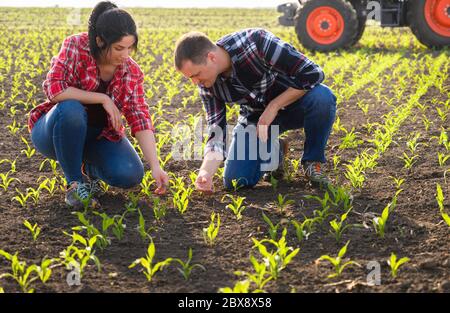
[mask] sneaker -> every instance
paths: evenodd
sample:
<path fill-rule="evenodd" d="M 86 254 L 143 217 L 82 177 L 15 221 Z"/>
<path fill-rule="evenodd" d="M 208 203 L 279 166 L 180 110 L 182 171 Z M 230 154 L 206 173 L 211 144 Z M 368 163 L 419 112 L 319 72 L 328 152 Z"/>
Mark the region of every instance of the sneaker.
<path fill-rule="evenodd" d="M 322 164 L 321 162 L 313 161 L 306 161 L 303 165 L 303 169 L 306 177 L 309 179 L 312 184 L 315 184 L 327 186 L 330 183 L 327 177 L 323 172 L 322 168 Z"/>
<path fill-rule="evenodd" d="M 85 163 L 83 162 L 81 166 L 81 170 L 83 177 L 84 184 L 85 183 L 89 185 L 89 191 L 92 196 L 97 196 L 101 193 L 102 189 L 100 183 L 101 180 L 100 179 L 92 178 L 86 173 Z"/>
<path fill-rule="evenodd" d="M 83 209 L 84 207 L 83 201 L 89 200 L 89 206 L 93 208 L 99 207 L 99 202 L 94 198 L 90 192 L 90 185 L 86 183 L 78 182 L 73 182 L 68 189 L 66 193 L 65 200 L 66 204 L 76 209 Z"/>
<path fill-rule="evenodd" d="M 271 178 L 272 177 L 276 179 L 277 180 L 283 179 L 284 175 L 284 168 L 288 150 L 288 143 L 287 139 L 283 139 L 279 138 L 280 146 L 281 150 L 282 148 L 282 158 L 278 167 L 276 170 L 269 172 L 265 172 L 263 176 L 263 180 L 267 182 L 270 182 Z"/>

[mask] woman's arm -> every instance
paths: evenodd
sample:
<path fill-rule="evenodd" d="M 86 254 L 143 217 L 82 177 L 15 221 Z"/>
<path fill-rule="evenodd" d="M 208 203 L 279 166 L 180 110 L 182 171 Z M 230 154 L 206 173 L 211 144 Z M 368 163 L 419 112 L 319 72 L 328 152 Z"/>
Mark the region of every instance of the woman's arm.
<path fill-rule="evenodd" d="M 141 149 L 145 159 L 149 164 L 151 168 L 153 177 L 156 181 L 158 189 L 157 192 L 160 193 L 164 193 L 169 181 L 168 175 L 161 169 L 156 150 L 156 143 L 154 134 L 151 129 L 135 132 L 135 136 Z"/>
<path fill-rule="evenodd" d="M 117 131 L 120 131 L 122 125 L 121 113 L 112 100 L 108 95 L 101 93 L 85 91 L 74 87 L 69 87 L 62 92 L 58 94 L 51 99 L 52 103 L 55 103 L 70 99 L 77 100 L 84 104 L 95 104 L 100 103 L 110 117 L 113 128 Z"/>
<path fill-rule="evenodd" d="M 92 104 L 103 103 L 107 101 L 106 98 L 110 98 L 106 94 L 94 92 L 86 91 L 73 87 L 69 87 L 51 99 L 48 99 L 53 103 L 57 103 L 65 100 L 72 99 L 77 100 L 84 104 Z"/>

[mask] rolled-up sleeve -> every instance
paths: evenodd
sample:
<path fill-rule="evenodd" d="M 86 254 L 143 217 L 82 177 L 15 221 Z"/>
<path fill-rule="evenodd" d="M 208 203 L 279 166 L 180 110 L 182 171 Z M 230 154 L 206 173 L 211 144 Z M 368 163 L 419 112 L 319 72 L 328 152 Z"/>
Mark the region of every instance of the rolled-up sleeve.
<path fill-rule="evenodd" d="M 226 106 L 224 102 L 220 100 L 211 93 L 208 89 L 200 87 L 200 96 L 202 100 L 204 107 L 206 111 L 207 118 L 208 132 L 208 138 L 204 152 L 205 156 L 208 152 L 217 152 L 222 154 L 226 159 L 226 151 L 225 147 L 226 137 Z"/>
<path fill-rule="evenodd" d="M 144 79 L 143 74 L 141 73 L 129 98 L 126 102 L 122 110 L 124 115 L 131 130 L 131 135 L 134 136 L 137 132 L 145 130 L 150 130 L 155 131 L 153 124 L 152 119 L 149 112 L 147 103 L 145 102 L 143 85 Z"/>
<path fill-rule="evenodd" d="M 78 53 L 76 39 L 73 35 L 65 39 L 57 56 L 54 56 L 51 61 L 51 67 L 43 84 L 43 90 L 48 99 L 51 100 L 59 94 L 66 90 L 69 87 L 73 85 L 74 79 L 74 68 L 78 61 Z"/>
<path fill-rule="evenodd" d="M 283 41 L 271 33 L 263 29 L 257 29 L 252 36 L 255 43 L 258 55 L 269 68 L 284 75 L 291 87 L 304 90 L 310 90 L 323 81 L 325 77 L 323 71 L 320 66 L 316 64 L 301 53 L 288 43 Z"/>

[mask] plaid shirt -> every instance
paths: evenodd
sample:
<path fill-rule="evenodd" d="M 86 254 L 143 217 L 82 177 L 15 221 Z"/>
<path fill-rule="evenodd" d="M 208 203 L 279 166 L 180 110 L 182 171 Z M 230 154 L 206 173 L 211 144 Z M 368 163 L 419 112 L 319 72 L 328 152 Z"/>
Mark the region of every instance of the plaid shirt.
<path fill-rule="evenodd" d="M 49 101 L 69 87 L 73 87 L 87 91 L 96 91 L 100 82 L 100 78 L 95 59 L 90 55 L 89 42 L 87 33 L 80 33 L 82 34 L 72 35 L 65 39 L 58 55 L 52 58 L 51 63 L 51 68 L 47 75 L 46 79 L 43 83 L 43 88 L 48 100 L 32 109 L 29 114 L 28 127 L 30 132 L 38 119 L 49 111 L 56 104 Z M 136 132 L 149 129 L 154 131 L 151 117 L 144 96 L 143 84 L 144 76 L 136 62 L 129 57 L 125 63 L 117 67 L 113 77 L 105 93 L 112 98 L 112 100 L 125 117 L 131 129 L 132 137 Z M 111 141 L 118 141 L 125 136 L 125 129 L 123 125 L 118 133 L 113 127 L 108 114 L 108 123 L 100 135 Z"/>
<path fill-rule="evenodd" d="M 226 103 L 236 103 L 240 105 L 240 111 L 239 124 L 256 123 L 270 101 L 275 98 L 290 87 L 303 90 L 310 90 L 324 80 L 324 74 L 321 68 L 310 60 L 291 45 L 283 41 L 271 33 L 263 29 L 246 29 L 225 36 L 218 40 L 216 44 L 226 50 L 231 57 L 232 73 L 230 77 L 218 76 L 216 81 L 211 88 L 200 86 L 200 96 L 206 110 L 209 136 L 205 150 L 205 154 L 211 151 L 222 153 L 225 158 L 226 120 Z M 214 130 L 221 131 L 223 135 L 216 138 Z"/>

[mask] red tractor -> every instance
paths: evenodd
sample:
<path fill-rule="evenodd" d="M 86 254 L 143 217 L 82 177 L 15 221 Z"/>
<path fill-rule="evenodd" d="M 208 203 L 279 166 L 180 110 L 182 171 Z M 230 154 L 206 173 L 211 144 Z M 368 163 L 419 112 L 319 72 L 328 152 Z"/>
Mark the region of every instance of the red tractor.
<path fill-rule="evenodd" d="M 450 46 L 450 0 L 379 0 L 375 1 L 365 0 L 299 0 L 299 3 L 288 3 L 278 6 L 278 11 L 285 14 L 279 18 L 280 25 L 289 26 L 295 26 L 296 33 L 301 44 L 308 49 L 324 52 L 349 47 L 357 43 L 361 38 L 365 28 L 367 19 L 374 19 L 379 21 L 382 27 L 401 27 L 408 26 L 420 42 L 431 48 L 441 48 Z"/>

